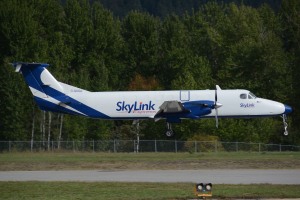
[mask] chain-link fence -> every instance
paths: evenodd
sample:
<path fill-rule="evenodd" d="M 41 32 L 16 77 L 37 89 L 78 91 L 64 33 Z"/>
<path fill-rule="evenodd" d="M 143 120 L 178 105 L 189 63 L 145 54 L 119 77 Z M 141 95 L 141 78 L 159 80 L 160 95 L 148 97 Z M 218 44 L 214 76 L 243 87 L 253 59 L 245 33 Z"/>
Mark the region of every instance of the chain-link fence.
<path fill-rule="evenodd" d="M 176 152 L 188 152 L 192 153 L 203 152 L 228 152 L 251 151 L 255 152 L 274 151 L 300 151 L 300 146 L 294 145 L 270 144 L 257 143 L 235 142 L 206 141 L 188 141 L 166 140 L 142 140 L 138 141 L 134 140 L 112 140 L 90 141 L 77 141 L 52 141 L 48 143 L 47 141 L 0 141 L 0 152 L 18 152 L 29 151 L 33 152 L 48 151 L 94 152 Z"/>

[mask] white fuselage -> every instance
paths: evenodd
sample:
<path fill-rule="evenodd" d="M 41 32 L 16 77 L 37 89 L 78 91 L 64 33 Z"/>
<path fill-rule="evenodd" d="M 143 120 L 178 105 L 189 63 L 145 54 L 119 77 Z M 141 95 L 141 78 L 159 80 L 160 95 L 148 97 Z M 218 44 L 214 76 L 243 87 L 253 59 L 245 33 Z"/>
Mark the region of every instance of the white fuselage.
<path fill-rule="evenodd" d="M 171 127 L 170 123 L 179 123 L 183 119 L 196 119 L 216 117 L 216 126 L 218 126 L 218 117 L 239 118 L 266 117 L 271 116 L 282 115 L 285 129 L 285 135 L 287 135 L 287 131 L 286 114 L 292 112 L 292 108 L 281 103 L 257 97 L 247 90 L 223 90 L 216 84 L 216 90 L 185 90 L 163 91 L 139 91 L 117 92 L 91 92 L 57 81 L 46 68 L 50 65 L 46 63 L 34 63 L 16 62 L 12 64 L 15 68 L 15 72 L 21 72 L 31 91 L 37 104 L 42 110 L 76 115 L 80 115 L 88 117 L 114 120 L 123 119 L 152 119 L 157 120 L 162 119 L 166 119 L 167 125 L 167 130 L 166 135 L 171 137 L 174 133 Z"/>
<path fill-rule="evenodd" d="M 148 118 L 154 118 L 155 114 L 159 111 L 161 105 L 166 101 L 178 101 L 183 103 L 185 102 L 201 100 L 206 100 L 215 101 L 215 90 L 193 90 L 163 91 L 142 91 L 120 92 L 91 92 L 78 90 L 78 91 L 68 93 L 67 95 L 100 112 L 112 118 L 123 119 Z M 254 97 L 249 95 L 250 92 L 246 90 L 217 90 L 218 102 L 223 105 L 218 110 L 218 117 L 258 117 L 277 115 L 283 114 L 285 111 L 285 105 L 281 103 L 265 99 Z M 216 113 L 214 108 L 211 113 L 200 117 L 203 118 L 214 117 Z M 95 115 L 88 117 L 101 118 L 103 117 Z M 244 98 L 240 98 L 242 94 Z"/>

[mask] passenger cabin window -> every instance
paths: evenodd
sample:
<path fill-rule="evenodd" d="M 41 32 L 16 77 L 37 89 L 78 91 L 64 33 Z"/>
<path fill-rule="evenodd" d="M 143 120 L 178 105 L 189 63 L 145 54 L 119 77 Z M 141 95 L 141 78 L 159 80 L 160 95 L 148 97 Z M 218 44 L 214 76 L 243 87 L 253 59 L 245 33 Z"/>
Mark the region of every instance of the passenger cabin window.
<path fill-rule="evenodd" d="M 243 94 L 245 93 L 241 94 L 240 93 L 240 98 L 243 99 L 247 99 L 247 94 Z"/>

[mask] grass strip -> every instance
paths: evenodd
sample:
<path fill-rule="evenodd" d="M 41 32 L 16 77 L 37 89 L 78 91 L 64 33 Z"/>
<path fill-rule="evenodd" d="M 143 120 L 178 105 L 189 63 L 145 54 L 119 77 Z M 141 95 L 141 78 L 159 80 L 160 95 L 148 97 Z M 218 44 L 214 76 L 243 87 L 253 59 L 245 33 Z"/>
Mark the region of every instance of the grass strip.
<path fill-rule="evenodd" d="M 42 199 L 46 200 L 59 199 L 71 200 L 76 199 L 88 199 L 86 200 L 101 199 L 112 200 L 121 199 L 125 200 L 128 199 L 132 200 L 139 199 L 155 200 L 162 199 L 195 199 L 194 188 L 194 183 L 126 183 L 104 182 L 100 183 L 96 182 L 0 182 L 0 190 L 1 192 L 0 199 Z M 270 185 L 255 184 L 251 185 L 213 185 L 213 198 L 252 198 L 256 199 L 261 198 L 293 198 L 300 197 L 299 185 Z"/>
<path fill-rule="evenodd" d="M 270 152 L 266 153 L 248 152 L 236 152 L 226 153 L 222 152 L 216 153 L 196 153 L 192 154 L 188 153 L 106 153 L 63 153 L 59 152 L 53 153 L 44 152 L 28 153 L 0 153 L 0 171 L 28 170 L 91 170 L 95 169 L 100 170 L 128 169 L 133 170 L 137 169 L 142 170 L 169 169 L 223 169 L 294 169 L 300 169 L 300 152 Z"/>

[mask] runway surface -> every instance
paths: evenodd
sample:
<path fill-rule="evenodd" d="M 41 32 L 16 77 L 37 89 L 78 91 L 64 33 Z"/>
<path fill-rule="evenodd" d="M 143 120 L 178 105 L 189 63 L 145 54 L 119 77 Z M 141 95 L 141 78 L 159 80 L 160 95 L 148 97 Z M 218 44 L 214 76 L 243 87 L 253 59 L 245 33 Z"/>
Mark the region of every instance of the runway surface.
<path fill-rule="evenodd" d="M 242 169 L 229 170 L 227 169 L 215 169 L 211 170 L 149 170 L 127 171 L 95 171 L 97 170 L 77 171 L 0 171 L 0 181 L 71 181 L 94 182 L 167 182 L 211 182 L 215 184 L 261 184 L 265 183 L 270 184 L 300 184 L 300 170 L 270 170 Z"/>

